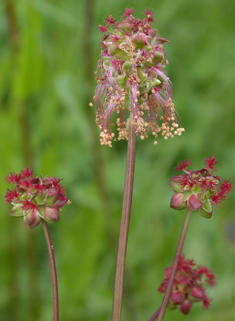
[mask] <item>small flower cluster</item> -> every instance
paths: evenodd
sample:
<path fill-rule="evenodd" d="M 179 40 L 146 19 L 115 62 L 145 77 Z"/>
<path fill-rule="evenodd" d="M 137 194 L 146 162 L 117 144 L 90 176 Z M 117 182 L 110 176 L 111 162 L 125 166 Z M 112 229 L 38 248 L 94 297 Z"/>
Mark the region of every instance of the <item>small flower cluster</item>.
<path fill-rule="evenodd" d="M 151 25 L 154 20 L 152 11 L 146 9 L 145 16 L 142 20 L 135 18 L 132 14 L 135 10 L 127 8 L 122 16 L 122 20 L 116 23 L 111 15 L 106 20 L 104 26 L 99 26 L 100 32 L 105 34 L 103 35 L 101 57 L 99 61 L 98 66 L 101 75 L 96 78 L 98 84 L 96 88 L 94 99 L 97 106 L 96 122 L 100 130 L 101 144 L 112 146 L 112 141 L 115 136 L 111 129 L 111 126 L 115 127 L 115 123 L 110 120 L 113 112 L 117 112 L 118 116 L 116 123 L 118 134 L 118 140 L 128 140 L 128 128 L 131 121 L 135 127 L 136 133 L 142 139 L 148 138 L 149 130 L 156 139 L 160 131 L 165 139 L 179 135 L 185 130 L 180 127 L 176 118 L 172 95 L 171 83 L 164 70 L 167 63 L 163 46 L 168 40 L 159 36 L 157 32 Z M 131 112 L 134 117 L 129 117 Z M 159 106 L 162 111 L 160 115 Z M 161 124 L 158 124 L 159 117 Z"/>
<path fill-rule="evenodd" d="M 171 309 L 179 308 L 182 313 L 188 314 L 192 307 L 192 304 L 196 302 L 202 302 L 204 307 L 208 309 L 210 304 L 211 299 L 207 297 L 204 287 L 206 284 L 210 286 L 215 286 L 215 277 L 211 270 L 210 270 L 205 266 L 197 266 L 193 260 L 185 259 L 185 255 L 182 255 L 180 258 L 175 278 L 171 295 L 168 307 Z M 171 272 L 171 267 L 165 269 L 165 278 L 164 280 L 158 289 L 158 291 L 164 293 L 167 287 Z"/>
<path fill-rule="evenodd" d="M 59 221 L 59 209 L 67 203 L 69 204 L 70 202 L 67 197 L 65 197 L 64 187 L 58 183 L 62 180 L 56 178 L 48 177 L 43 180 L 42 177 L 33 177 L 33 172 L 28 168 L 27 168 L 18 174 L 11 173 L 6 179 L 9 184 L 12 183 L 16 185 L 12 191 L 8 189 L 5 196 L 6 200 L 6 203 L 11 203 L 13 206 L 9 214 L 16 217 L 23 217 L 25 223 L 28 227 L 33 228 L 40 224 L 41 220 L 52 223 Z"/>
<path fill-rule="evenodd" d="M 190 165 L 189 159 L 185 162 L 181 162 L 178 167 L 174 168 L 177 170 L 182 170 L 186 173 L 183 175 L 179 175 L 171 179 L 171 184 L 176 194 L 172 196 L 171 202 L 171 206 L 173 209 L 180 210 L 187 208 L 191 211 L 195 211 L 200 215 L 206 218 L 210 218 L 212 215 L 212 204 L 218 205 L 225 200 L 228 196 L 232 188 L 232 184 L 230 183 L 230 179 L 223 181 L 217 176 L 213 174 L 217 160 L 213 157 L 209 157 L 205 160 L 206 164 L 206 167 L 198 171 L 192 171 L 186 170 L 186 167 Z"/>

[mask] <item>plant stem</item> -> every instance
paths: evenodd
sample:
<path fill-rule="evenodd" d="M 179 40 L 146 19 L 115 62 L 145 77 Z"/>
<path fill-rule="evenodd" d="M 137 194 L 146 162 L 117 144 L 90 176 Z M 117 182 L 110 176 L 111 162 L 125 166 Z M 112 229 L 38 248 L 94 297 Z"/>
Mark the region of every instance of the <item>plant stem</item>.
<path fill-rule="evenodd" d="M 183 227 L 178 245 L 176 253 L 172 267 L 170 276 L 165 294 L 160 310 L 159 315 L 157 321 L 162 321 L 164 317 L 166 309 L 168 305 L 169 299 L 171 294 L 174 281 L 178 265 L 182 250 L 187 231 L 189 224 L 191 216 L 191 211 L 188 210 L 186 214 L 186 215 Z"/>
<path fill-rule="evenodd" d="M 120 227 L 118 249 L 117 253 L 116 268 L 114 285 L 113 306 L 112 317 L 112 321 L 120 321 L 121 319 L 123 291 L 124 276 L 126 253 L 128 234 L 130 217 L 132 200 L 133 188 L 134 174 L 135 164 L 136 144 L 136 140 L 135 127 L 132 123 L 133 117 L 133 113 L 130 111 L 129 134 L 128 138 L 127 157 L 126 170 L 125 181 L 122 210 Z"/>
<path fill-rule="evenodd" d="M 43 228 L 46 240 L 48 251 L 50 262 L 52 279 L 53 295 L 53 305 L 54 315 L 53 320 L 55 321 L 59 321 L 59 310 L 58 293 L 58 289 L 57 278 L 55 260 L 53 250 L 53 245 L 52 245 L 48 227 L 47 223 L 43 220 L 42 219 Z"/>

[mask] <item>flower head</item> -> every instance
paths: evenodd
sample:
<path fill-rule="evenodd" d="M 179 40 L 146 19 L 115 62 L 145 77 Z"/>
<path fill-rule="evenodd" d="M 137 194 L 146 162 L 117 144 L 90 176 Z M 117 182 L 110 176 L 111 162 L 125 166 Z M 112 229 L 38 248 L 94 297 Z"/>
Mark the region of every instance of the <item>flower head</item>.
<path fill-rule="evenodd" d="M 185 255 L 182 255 L 180 258 L 175 277 L 171 295 L 168 307 L 171 309 L 179 308 L 183 314 L 188 314 L 192 307 L 193 303 L 202 301 L 204 307 L 208 309 L 211 301 L 211 299 L 207 297 L 205 289 L 205 285 L 214 286 L 215 284 L 215 277 L 211 270 L 204 266 L 197 266 L 194 260 L 185 259 Z M 171 272 L 171 267 L 165 269 L 165 278 L 164 280 L 158 289 L 158 291 L 164 293 L 167 287 Z"/>
<path fill-rule="evenodd" d="M 134 9 L 130 8 L 126 8 L 124 13 L 120 22 L 115 22 L 111 15 L 105 19 L 105 26 L 99 26 L 100 33 L 103 33 L 101 57 L 98 64 L 100 74 L 97 78 L 97 85 L 94 98 L 97 106 L 96 122 L 100 130 L 101 144 L 112 146 L 112 139 L 116 140 L 115 135 L 112 131 L 111 127 L 117 127 L 118 135 L 118 140 L 128 139 L 128 129 L 130 118 L 130 113 L 132 113 L 131 121 L 135 127 L 137 136 L 138 134 L 142 140 L 148 137 L 150 131 L 156 140 L 160 132 L 167 139 L 176 135 L 180 135 L 184 129 L 180 127 L 175 114 L 174 105 L 172 101 L 172 94 L 171 83 L 165 72 L 165 67 L 167 63 L 163 46 L 168 40 L 159 36 L 156 29 L 153 28 L 151 24 L 154 20 L 152 10 L 146 10 L 143 20 L 137 19 L 133 16 Z M 115 111 L 118 116 L 116 120 L 110 118 Z"/>
<path fill-rule="evenodd" d="M 16 217 L 23 217 L 25 224 L 31 228 L 33 228 L 40 224 L 41 220 L 53 223 L 59 221 L 59 209 L 67 203 L 70 203 L 67 197 L 65 197 L 64 187 L 60 183 L 61 180 L 56 178 L 48 177 L 43 180 L 42 177 L 35 177 L 29 167 L 22 171 L 18 174 L 12 173 L 5 179 L 9 183 L 15 184 L 15 188 L 11 190 L 9 188 L 5 196 L 6 203 L 11 203 L 13 206 L 9 214 Z"/>
<path fill-rule="evenodd" d="M 176 176 L 171 179 L 171 184 L 175 192 L 171 200 L 171 206 L 173 209 L 180 210 L 187 208 L 192 211 L 198 212 L 198 214 L 206 218 L 210 218 L 212 215 L 212 203 L 219 207 L 219 203 L 223 202 L 229 194 L 232 188 L 232 184 L 230 183 L 230 179 L 224 181 L 212 173 L 216 170 L 214 166 L 218 161 L 213 157 L 208 157 L 205 161 L 206 167 L 198 171 L 190 171 L 186 169 L 190 164 L 189 159 L 185 162 L 181 162 L 176 168 L 176 170 L 183 170 L 186 174 Z"/>

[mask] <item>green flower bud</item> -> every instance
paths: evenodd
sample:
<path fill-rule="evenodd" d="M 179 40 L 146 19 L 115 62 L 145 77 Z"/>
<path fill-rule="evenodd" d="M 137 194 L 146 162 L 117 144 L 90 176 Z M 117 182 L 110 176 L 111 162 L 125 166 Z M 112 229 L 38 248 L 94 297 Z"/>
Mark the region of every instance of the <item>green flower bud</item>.
<path fill-rule="evenodd" d="M 119 87 L 123 88 L 126 84 L 127 79 L 125 75 L 121 75 L 123 76 L 118 76 L 117 78 L 117 82 L 119 86 Z"/>
<path fill-rule="evenodd" d="M 136 48 L 140 48 L 142 49 L 147 43 L 145 37 L 147 36 L 143 33 L 139 33 L 135 35 L 134 35 L 131 41 L 132 41 L 132 42 L 135 46 Z"/>
<path fill-rule="evenodd" d="M 127 61 L 123 64 L 122 68 L 125 73 L 130 73 L 132 68 L 132 64 L 131 61 Z"/>
<path fill-rule="evenodd" d="M 173 177 L 170 182 L 172 187 L 175 192 L 182 193 L 183 191 L 183 190 L 179 183 L 178 182 L 178 177 Z"/>
<path fill-rule="evenodd" d="M 156 64 L 161 62 L 163 59 L 163 54 L 161 52 L 157 51 L 156 52 L 153 60 L 153 64 L 155 64 L 156 66 Z"/>
<path fill-rule="evenodd" d="M 14 205 L 10 212 L 9 213 L 10 216 L 18 217 L 22 217 L 23 215 L 22 204 L 19 203 L 19 204 Z"/>

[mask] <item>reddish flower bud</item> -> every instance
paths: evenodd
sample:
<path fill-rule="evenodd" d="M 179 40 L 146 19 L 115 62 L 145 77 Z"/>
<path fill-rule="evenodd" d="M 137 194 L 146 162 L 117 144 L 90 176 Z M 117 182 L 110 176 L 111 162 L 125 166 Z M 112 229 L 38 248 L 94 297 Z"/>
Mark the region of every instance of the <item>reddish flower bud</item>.
<path fill-rule="evenodd" d="M 176 193 L 178 194 L 174 194 L 171 199 L 170 207 L 177 210 L 181 210 L 186 208 L 186 202 L 184 200 L 184 194 Z"/>
<path fill-rule="evenodd" d="M 58 210 L 67 203 L 69 203 L 68 199 L 65 195 L 63 186 L 59 184 L 60 179 L 49 177 L 43 180 L 41 177 L 33 177 L 32 171 L 27 167 L 26 170 L 22 170 L 18 175 L 11 173 L 7 180 L 8 183 L 12 183 L 16 185 L 14 190 L 7 190 L 5 197 L 7 203 L 12 203 L 13 207 L 9 214 L 12 216 L 21 217 L 22 215 L 25 224 L 31 228 L 33 228 L 40 224 L 41 220 L 53 223 L 57 222 L 60 219 Z"/>
<path fill-rule="evenodd" d="M 183 314 L 187 315 L 190 311 L 192 307 L 192 305 L 190 301 L 189 300 L 185 300 L 180 306 L 180 309 Z"/>
<path fill-rule="evenodd" d="M 200 209 L 201 208 L 203 204 L 201 200 L 199 195 L 192 194 L 189 198 L 187 202 L 187 208 L 192 211 L 196 211 Z"/>
<path fill-rule="evenodd" d="M 190 294 L 191 300 L 195 300 L 195 302 L 198 301 L 203 301 L 203 300 L 205 296 L 205 292 L 203 288 L 199 287 L 195 287 L 197 286 L 193 287 L 193 288 Z"/>
<path fill-rule="evenodd" d="M 179 291 L 175 291 L 171 294 L 170 299 L 176 304 L 182 304 L 180 303 L 184 302 L 185 298 L 184 294 Z"/>
<path fill-rule="evenodd" d="M 24 217 L 23 216 L 24 222 L 28 227 L 33 228 L 39 225 L 41 222 L 39 210 L 35 207 L 34 209 L 34 207 L 26 211 Z"/>
<path fill-rule="evenodd" d="M 213 273 L 205 266 L 197 266 L 193 260 L 186 260 L 184 254 L 180 258 L 175 277 L 173 285 L 172 293 L 170 297 L 168 308 L 172 310 L 172 309 L 179 308 L 182 313 L 188 314 L 192 307 L 193 303 L 202 302 L 204 307 L 208 308 L 210 303 L 211 299 L 207 297 L 205 289 L 205 285 L 214 286 L 215 284 L 215 277 Z M 165 269 L 165 278 L 161 285 L 159 286 L 158 291 L 164 293 L 167 287 L 171 272 L 171 267 Z"/>
<path fill-rule="evenodd" d="M 60 219 L 59 212 L 57 208 L 53 207 L 51 207 L 43 206 L 43 210 L 44 214 L 43 216 L 44 220 L 45 220 L 50 223 L 50 222 L 53 223 L 58 222 Z"/>
<path fill-rule="evenodd" d="M 209 157 L 206 161 L 207 167 L 202 169 L 198 171 L 190 171 L 186 169 L 190 164 L 189 159 L 185 162 L 181 162 L 176 169 L 179 170 L 183 170 L 186 174 L 176 176 L 171 179 L 171 184 L 176 194 L 172 197 L 171 202 L 171 208 L 178 210 L 182 209 L 181 203 L 186 202 L 187 208 L 191 211 L 197 212 L 200 215 L 206 218 L 210 218 L 212 215 L 212 202 L 218 206 L 219 203 L 225 200 L 228 196 L 232 188 L 232 185 L 229 180 L 223 182 L 219 177 L 213 174 L 213 171 L 216 171 L 214 167 L 217 162 L 214 157 Z"/>

